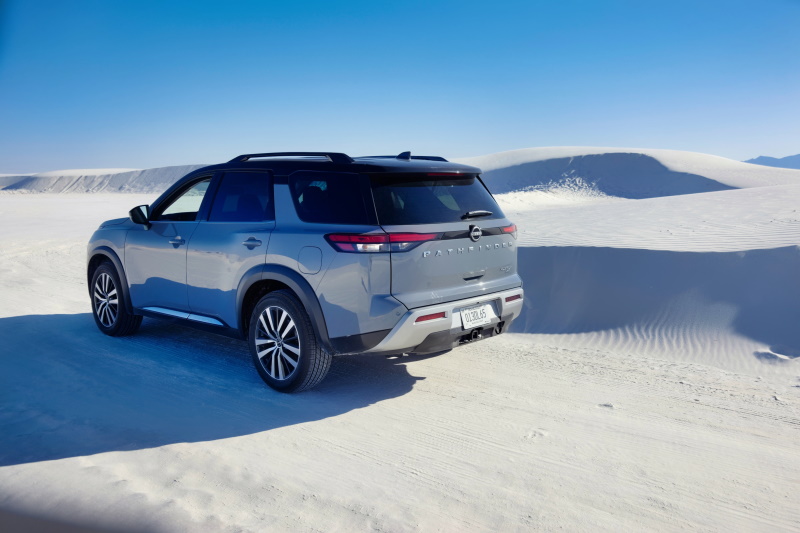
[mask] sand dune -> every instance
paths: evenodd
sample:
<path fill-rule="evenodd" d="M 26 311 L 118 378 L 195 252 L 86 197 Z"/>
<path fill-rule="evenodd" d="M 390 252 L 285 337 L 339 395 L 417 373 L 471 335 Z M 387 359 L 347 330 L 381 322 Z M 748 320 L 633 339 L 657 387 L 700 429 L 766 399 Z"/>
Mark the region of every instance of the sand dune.
<path fill-rule="evenodd" d="M 548 147 L 516 150 L 457 160 L 463 163 L 477 166 L 482 169 L 494 192 L 501 193 L 572 177 L 580 176 L 589 183 L 597 181 L 601 189 L 607 187 L 627 198 L 637 198 L 773 185 L 800 184 L 800 171 L 754 165 L 712 155 L 690 152 L 653 149 L 576 147 Z"/>
<path fill-rule="evenodd" d="M 525 310 L 510 333 L 434 357 L 378 358 L 358 355 L 336 358 L 329 378 L 317 389 L 291 398 L 266 388 L 252 369 L 244 343 L 148 319 L 137 336 L 114 340 L 98 333 L 91 319 L 84 275 L 85 243 L 99 221 L 124 215 L 133 205 L 151 202 L 182 170 L 38 176 L 11 191 L 151 191 L 146 194 L 0 194 L 0 399 L 0 507 L 57 519 L 117 528 L 196 531 L 265 530 L 421 530 L 466 531 L 581 530 L 585 531 L 656 530 L 798 531 L 800 514 L 794 502 L 799 469 L 796 446 L 800 417 L 800 174 L 694 154 L 653 150 L 631 155 L 623 150 L 560 148 L 510 152 L 482 158 L 505 212 L 520 226 L 519 270 L 526 288 Z"/>
<path fill-rule="evenodd" d="M 109 192 L 132 193 L 162 192 L 175 181 L 189 172 L 205 165 L 182 165 L 142 170 L 130 169 L 95 169 L 54 171 L 24 175 L 0 175 L 0 190 L 4 192 L 31 193 L 86 193 Z"/>
<path fill-rule="evenodd" d="M 646 198 L 760 186 L 800 184 L 800 171 L 754 165 L 705 154 L 666 150 L 622 148 L 565 147 L 549 147 L 518 150 L 456 160 L 483 169 L 484 177 L 494 193 L 498 194 L 556 184 L 578 179 L 593 187 L 602 194 L 627 198 Z M 22 175 L 0 175 L 0 190 L 10 192 L 70 193 L 85 192 L 161 192 L 180 177 L 203 165 L 183 165 L 142 170 L 130 169 L 94 169 L 54 171 Z"/>

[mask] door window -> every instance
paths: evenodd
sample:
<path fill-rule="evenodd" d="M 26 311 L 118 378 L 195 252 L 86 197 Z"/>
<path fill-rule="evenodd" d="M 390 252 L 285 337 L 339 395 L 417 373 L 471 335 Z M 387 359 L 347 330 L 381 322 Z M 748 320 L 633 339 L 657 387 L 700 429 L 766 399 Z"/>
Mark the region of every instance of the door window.
<path fill-rule="evenodd" d="M 210 222 L 256 222 L 268 220 L 274 220 L 274 206 L 272 201 L 270 175 L 265 172 L 251 172 L 238 171 L 225 173 L 213 203 L 209 217 Z"/>
<path fill-rule="evenodd" d="M 157 216 L 156 220 L 187 221 L 195 221 L 210 183 L 211 179 L 210 177 L 194 184 L 180 194 L 169 203 L 165 209 Z"/>

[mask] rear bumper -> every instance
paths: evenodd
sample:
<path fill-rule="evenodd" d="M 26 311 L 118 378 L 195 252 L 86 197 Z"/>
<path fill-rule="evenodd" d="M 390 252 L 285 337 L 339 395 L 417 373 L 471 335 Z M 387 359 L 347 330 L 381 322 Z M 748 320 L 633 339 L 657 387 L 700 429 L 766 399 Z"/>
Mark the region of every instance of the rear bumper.
<path fill-rule="evenodd" d="M 365 352 L 383 354 L 406 353 L 428 353 L 449 349 L 467 340 L 466 337 L 472 334 L 475 340 L 493 335 L 506 330 L 510 324 L 521 312 L 524 298 L 523 289 L 519 287 L 513 289 L 466 299 L 409 310 L 381 342 Z M 465 308 L 473 307 L 481 304 L 491 304 L 495 316 L 489 323 L 478 328 L 466 329 L 462 327 L 460 311 Z M 419 322 L 415 322 L 419 317 L 443 312 L 445 317 Z M 519 295 L 517 299 L 507 302 L 505 299 Z"/>

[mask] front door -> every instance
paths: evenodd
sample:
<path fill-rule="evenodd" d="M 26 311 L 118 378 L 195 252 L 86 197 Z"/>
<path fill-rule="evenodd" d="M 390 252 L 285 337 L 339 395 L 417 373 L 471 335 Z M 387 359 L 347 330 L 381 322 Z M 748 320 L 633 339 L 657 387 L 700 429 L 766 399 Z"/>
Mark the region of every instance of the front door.
<path fill-rule="evenodd" d="M 172 311 L 188 312 L 188 296 L 186 284 L 186 256 L 187 246 L 197 227 L 198 223 L 196 219 L 212 178 L 207 176 L 190 183 L 165 202 L 158 212 L 151 213 L 151 225 L 149 229 L 138 227 L 129 231 L 125 246 L 125 264 L 133 307 L 146 308 L 159 312 Z"/>

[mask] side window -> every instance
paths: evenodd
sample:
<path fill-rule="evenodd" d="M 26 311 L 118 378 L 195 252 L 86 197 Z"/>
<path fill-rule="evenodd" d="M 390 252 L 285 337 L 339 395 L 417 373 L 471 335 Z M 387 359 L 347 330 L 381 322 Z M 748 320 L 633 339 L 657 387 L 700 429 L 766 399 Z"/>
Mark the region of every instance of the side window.
<path fill-rule="evenodd" d="M 239 171 L 235 172 L 226 172 L 214 199 L 209 218 L 210 222 L 255 222 L 267 220 L 274 220 L 274 206 L 271 195 L 271 183 L 270 175 L 265 172 L 250 172 Z"/>
<path fill-rule="evenodd" d="M 157 216 L 156 220 L 189 221 L 194 221 L 199 211 L 204 198 L 210 183 L 211 179 L 210 177 L 194 184 L 169 203 Z"/>
<path fill-rule="evenodd" d="M 289 179 L 290 188 L 297 212 L 300 219 L 306 222 L 336 224 L 352 224 L 365 225 L 371 223 L 364 200 L 365 195 L 360 184 L 360 175 L 351 173 L 333 173 L 308 171 L 293 173 Z"/>

